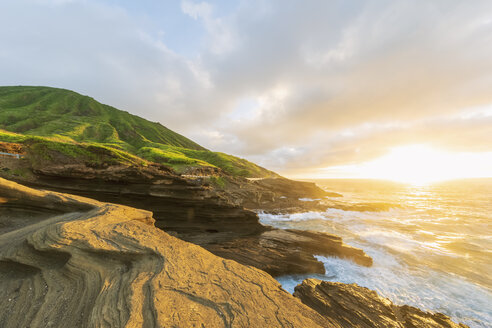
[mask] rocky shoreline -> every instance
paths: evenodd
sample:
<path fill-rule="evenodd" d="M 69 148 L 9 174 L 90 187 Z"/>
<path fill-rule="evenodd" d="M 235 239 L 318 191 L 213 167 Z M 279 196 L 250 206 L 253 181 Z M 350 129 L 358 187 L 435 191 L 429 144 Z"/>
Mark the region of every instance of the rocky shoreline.
<path fill-rule="evenodd" d="M 216 256 L 202 248 L 174 237 L 154 227 L 155 222 L 151 212 L 120 205 L 105 203 L 77 196 L 33 189 L 0 178 L 0 304 L 3 310 L 0 314 L 0 326 L 5 327 L 336 327 L 467 327 L 455 324 L 444 315 L 425 313 L 415 308 L 394 306 L 371 291 L 357 286 L 307 280 L 296 288 L 295 297 L 283 290 L 276 280 L 262 270 Z M 299 243 L 298 234 L 292 237 Z M 307 233 L 303 237 L 314 237 Z"/>
<path fill-rule="evenodd" d="M 112 166 L 106 167 L 93 167 L 83 164 L 56 164 L 31 165 L 28 155 L 25 160 L 12 160 L 10 168 L 4 160 L 0 166 L 0 171 L 4 174 L 17 170 L 22 164 L 28 173 L 23 176 L 11 176 L 10 179 L 37 188 L 73 194 L 90 198 L 105 202 L 115 203 L 151 211 L 156 222 L 157 227 L 183 240 L 197 244 L 221 257 L 234 260 L 242 264 L 254 266 L 275 276 L 296 273 L 325 273 L 324 265 L 313 255 L 324 255 L 344 257 L 366 266 L 372 265 L 372 259 L 361 250 L 345 245 L 339 237 L 330 234 L 293 230 L 285 231 L 262 225 L 257 215 L 253 210 L 264 209 L 276 211 L 282 208 L 300 209 L 310 205 L 298 199 L 304 197 L 323 197 L 328 194 L 312 183 L 294 181 L 283 178 L 252 180 L 228 176 L 218 176 L 226 185 L 220 186 L 213 182 L 218 178 L 211 176 L 196 176 L 188 178 L 176 174 L 162 165 L 151 165 L 147 167 Z"/>

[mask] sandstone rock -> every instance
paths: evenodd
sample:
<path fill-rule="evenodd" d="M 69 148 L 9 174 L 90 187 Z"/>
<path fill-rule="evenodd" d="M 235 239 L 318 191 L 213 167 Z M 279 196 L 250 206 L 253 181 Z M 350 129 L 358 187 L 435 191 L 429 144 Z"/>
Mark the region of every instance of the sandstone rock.
<path fill-rule="evenodd" d="M 273 278 L 262 271 L 217 257 L 198 246 L 179 240 L 154 227 L 154 221 L 150 212 L 119 205 L 103 203 L 80 197 L 45 191 L 37 191 L 0 178 L 0 197 L 1 201 L 0 222 L 8 223 L 11 229 L 0 236 L 0 327 L 329 327 L 328 321 L 283 290 Z M 342 327 L 334 323 L 332 327 Z"/>
<path fill-rule="evenodd" d="M 302 302 L 315 310 L 332 323 L 338 324 L 343 327 L 368 328 L 466 328 L 465 324 L 456 324 L 445 314 L 425 312 L 417 308 L 409 306 L 399 306 L 394 304 L 389 300 L 380 296 L 376 292 L 354 284 L 347 284 L 330 282 L 313 279 L 306 279 L 303 283 L 295 287 L 294 296 L 298 297 Z"/>

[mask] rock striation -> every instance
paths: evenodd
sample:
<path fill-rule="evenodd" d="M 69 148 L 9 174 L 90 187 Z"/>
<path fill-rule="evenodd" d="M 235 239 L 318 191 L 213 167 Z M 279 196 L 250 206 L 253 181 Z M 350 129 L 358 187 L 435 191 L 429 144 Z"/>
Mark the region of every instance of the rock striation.
<path fill-rule="evenodd" d="M 0 239 L 0 327 L 11 327 L 343 327 L 337 324 L 330 325 L 327 320 L 282 289 L 272 277 L 260 270 L 218 257 L 198 246 L 178 239 L 154 227 L 154 220 L 150 212 L 119 205 L 104 203 L 80 197 L 31 189 L 0 178 L 0 222 L 3 230 Z"/>
<path fill-rule="evenodd" d="M 364 252 L 343 244 L 340 238 L 332 235 L 293 230 L 285 231 L 263 226 L 254 212 L 243 208 L 248 202 L 252 208 L 273 206 L 275 199 L 284 201 L 279 206 L 304 202 L 297 201 L 300 195 L 315 197 L 321 196 L 325 192 L 312 183 L 298 182 L 283 178 L 249 181 L 243 178 L 223 177 L 227 185 L 225 189 L 214 185 L 211 177 L 201 177 L 187 178 L 176 174 L 166 167 L 158 164 L 150 164 L 144 167 L 140 166 L 108 165 L 104 166 L 88 165 L 87 163 L 67 162 L 54 163 L 46 162 L 29 165 L 29 154 L 25 160 L 0 161 L 0 174 L 7 172 L 28 172 L 23 176 L 9 177 L 34 187 L 92 198 L 100 201 L 115 203 L 152 211 L 155 222 L 155 226 L 181 239 L 200 245 L 215 254 L 240 263 L 257 267 L 273 275 L 279 275 L 297 273 L 325 273 L 325 267 L 313 255 L 339 256 L 351 259 L 360 264 L 370 266 L 372 262 Z"/>
<path fill-rule="evenodd" d="M 389 300 L 380 296 L 374 291 L 357 285 L 323 281 L 315 279 L 305 279 L 303 283 L 295 287 L 294 296 L 298 297 L 302 302 L 315 310 L 332 323 L 338 324 L 343 327 L 364 328 L 466 328 L 466 325 L 454 323 L 449 317 L 443 314 L 426 312 L 414 307 L 405 305 L 401 306 L 395 305 Z"/>

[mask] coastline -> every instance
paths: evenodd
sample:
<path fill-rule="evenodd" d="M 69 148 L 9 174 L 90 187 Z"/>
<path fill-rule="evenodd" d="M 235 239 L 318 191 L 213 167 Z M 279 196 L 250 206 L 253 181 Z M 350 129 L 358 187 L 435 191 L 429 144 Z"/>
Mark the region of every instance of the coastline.
<path fill-rule="evenodd" d="M 336 199 L 342 195 L 322 190 L 315 183 L 289 180 L 281 177 L 252 180 L 215 173 L 211 175 L 180 175 L 160 165 L 136 166 L 113 165 L 101 167 L 94 167 L 85 163 L 57 164 L 50 162 L 39 165 L 33 165 L 28 152 L 23 159 L 8 160 L 0 162 L 0 174 L 31 187 L 50 191 L 39 191 L 19 186 L 2 189 L 23 196 L 16 198 L 0 196 L 7 200 L 6 204 L 20 202 L 24 208 L 19 215 L 12 218 L 7 215 L 7 222 L 2 225 L 10 230 L 4 235 L 7 244 L 13 242 L 9 239 L 24 228 L 15 226 L 16 219 L 30 226 L 29 218 L 32 214 L 35 220 L 48 221 L 53 214 L 72 217 L 77 221 L 81 220 L 79 214 L 73 214 L 73 209 L 63 213 L 55 204 L 44 202 L 41 213 L 32 194 L 46 193 L 56 195 L 61 191 L 67 200 L 76 199 L 91 206 L 123 208 L 130 221 L 134 213 L 146 213 L 144 221 L 150 230 L 140 236 L 136 235 L 131 238 L 138 243 L 149 238 L 153 234 L 177 237 L 184 243 L 191 242 L 204 251 L 208 251 L 222 261 L 231 260 L 235 263 L 264 272 L 268 277 L 298 274 L 324 274 L 326 269 L 318 255 L 331 256 L 348 259 L 362 266 L 370 267 L 373 260 L 361 249 L 346 245 L 341 238 L 333 234 L 293 229 L 280 229 L 261 224 L 256 213 L 260 211 L 273 214 L 300 213 L 307 211 L 321 211 L 330 208 L 344 208 Z M 321 317 L 305 312 L 312 322 L 311 327 L 323 326 L 344 327 L 344 320 L 332 318 L 314 308 Z M 9 277 L 25 268 L 22 264 L 11 265 L 8 259 L 5 269 Z M 102 238 L 103 245 L 107 243 L 118 249 L 124 248 L 116 236 Z M 101 243 L 97 225 L 88 231 L 80 230 L 81 235 L 96 233 L 96 244 Z M 302 315 L 284 320 L 294 327 L 305 327 L 296 322 Z M 135 269 L 134 275 L 149 275 L 146 267 Z M 37 266 L 29 266 L 26 270 L 35 274 L 44 271 Z M 446 317 L 446 324 L 435 327 L 457 327 Z M 63 269 L 68 262 L 65 258 L 56 266 Z M 83 261 L 93 262 L 93 257 L 84 255 Z M 277 288 L 293 298 L 275 281 Z M 105 220 L 105 214 L 100 214 L 96 221 Z M 355 293 L 352 297 L 360 298 L 363 293 Z M 92 198 L 97 200 L 80 199 L 79 196 Z M 123 271 L 129 270 L 128 264 L 124 264 Z M 286 314 L 293 309 L 288 304 Z M 170 313 L 164 311 L 162 315 L 166 318 Z M 417 327 L 429 327 L 420 322 Z M 328 200 L 324 204 L 316 199 Z M 220 289 L 228 288 L 220 283 Z M 263 312 L 262 317 L 271 316 Z M 212 326 L 223 326 L 215 322 Z M 201 273 L 208 276 L 208 270 Z M 180 249 L 172 248 L 180 254 Z M 373 315 L 367 307 L 368 315 Z M 3 185 L 10 184 L 2 180 Z M 27 204 L 34 199 L 34 204 Z M 14 263 L 25 263 L 21 260 Z M 187 261 L 187 256 L 181 261 Z"/>
<path fill-rule="evenodd" d="M 91 327 L 142 326 L 169 326 L 191 327 L 194 323 L 212 327 L 285 327 L 345 327 L 344 319 L 312 309 L 282 289 L 277 281 L 263 271 L 215 256 L 198 246 L 180 240 L 154 227 L 153 213 L 120 205 L 104 203 L 82 197 L 32 189 L 0 178 L 1 211 L 2 227 L 10 230 L 0 235 L 0 267 L 1 283 L 0 302 L 5 310 L 0 317 L 1 326 L 15 327 L 19 325 Z M 417 316 L 412 322 L 417 327 L 467 327 L 454 324 L 445 316 L 437 314 L 438 324 L 429 326 L 429 319 Z M 374 310 L 369 307 L 364 309 L 370 315 Z M 377 327 L 386 327 L 382 320 Z"/>

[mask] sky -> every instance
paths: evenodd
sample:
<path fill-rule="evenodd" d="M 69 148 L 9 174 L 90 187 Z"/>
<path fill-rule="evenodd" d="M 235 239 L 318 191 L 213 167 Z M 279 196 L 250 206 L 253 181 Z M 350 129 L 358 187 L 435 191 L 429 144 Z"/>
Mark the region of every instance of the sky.
<path fill-rule="evenodd" d="M 392 162 L 407 171 L 419 165 L 407 162 L 402 154 L 420 156 L 420 164 L 430 152 L 434 161 L 456 162 L 454 158 L 469 158 L 460 162 L 469 176 L 492 176 L 492 1 L 418 0 L 308 0 L 304 1 L 282 0 L 175 1 L 151 0 L 1 0 L 0 5 L 0 85 L 43 85 L 70 89 L 153 121 L 157 121 L 210 149 L 241 156 L 289 177 L 367 177 L 372 174 L 369 168 L 383 158 L 389 158 L 382 167 Z"/>

